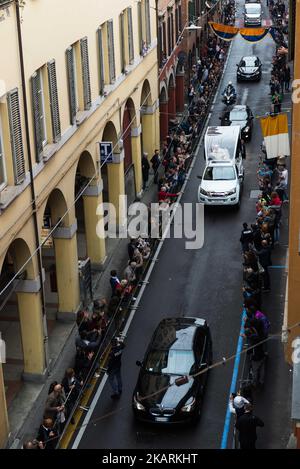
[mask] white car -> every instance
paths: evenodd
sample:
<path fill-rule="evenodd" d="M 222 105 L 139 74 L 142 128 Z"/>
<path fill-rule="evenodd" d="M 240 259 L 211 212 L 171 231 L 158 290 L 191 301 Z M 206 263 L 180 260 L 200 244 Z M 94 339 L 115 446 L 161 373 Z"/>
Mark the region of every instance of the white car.
<path fill-rule="evenodd" d="M 244 170 L 242 162 L 242 159 L 235 164 L 231 161 L 211 161 L 206 165 L 198 191 L 198 202 L 206 205 L 217 206 L 227 205 L 239 208 L 243 181 L 244 177 Z"/>

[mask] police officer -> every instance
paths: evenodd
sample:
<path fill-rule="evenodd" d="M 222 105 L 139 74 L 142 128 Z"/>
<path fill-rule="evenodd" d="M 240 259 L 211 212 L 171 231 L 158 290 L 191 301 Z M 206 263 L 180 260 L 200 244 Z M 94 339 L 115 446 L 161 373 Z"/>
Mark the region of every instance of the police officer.
<path fill-rule="evenodd" d="M 112 399 L 118 399 L 122 392 L 121 366 L 121 358 L 123 350 L 125 346 L 122 340 L 118 338 L 114 338 L 112 342 L 112 348 L 109 356 L 107 370 L 108 380 L 114 393 L 111 396 Z"/>
<path fill-rule="evenodd" d="M 252 228 L 249 228 L 247 223 L 243 223 L 243 229 L 241 233 L 240 241 L 241 243 L 243 252 L 245 252 L 249 250 L 249 244 L 253 242 L 253 232 Z"/>

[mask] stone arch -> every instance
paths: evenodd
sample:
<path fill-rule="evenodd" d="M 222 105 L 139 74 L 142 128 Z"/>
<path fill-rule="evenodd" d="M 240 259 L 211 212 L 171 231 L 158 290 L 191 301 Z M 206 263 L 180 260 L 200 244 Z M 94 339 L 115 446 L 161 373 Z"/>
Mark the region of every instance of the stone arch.
<path fill-rule="evenodd" d="M 176 95 L 174 71 L 172 68 L 169 78 L 168 83 L 168 121 L 169 123 L 171 119 L 175 119 L 176 117 Z"/>
<path fill-rule="evenodd" d="M 161 82 L 161 89 L 159 98 L 160 118 L 160 138 L 161 142 L 163 142 L 168 134 L 169 118 L 168 93 L 165 82 Z"/>
<path fill-rule="evenodd" d="M 77 222 L 77 245 L 78 257 L 81 261 L 88 257 L 87 240 L 87 223 L 89 220 L 89 216 L 87 213 L 87 207 L 83 206 L 86 204 L 82 192 L 90 180 L 91 182 L 90 187 L 97 185 L 97 170 L 93 159 L 89 151 L 85 150 L 81 154 L 77 164 L 74 188 L 74 196 L 76 201 L 75 206 L 75 214 Z"/>
<path fill-rule="evenodd" d="M 145 106 L 151 106 L 152 104 L 152 97 L 151 88 L 148 80 L 146 78 L 145 81 L 143 83 L 141 94 L 140 104 L 142 107 Z"/>
<path fill-rule="evenodd" d="M 1 274 L 6 262 L 9 256 L 12 263 L 14 273 L 18 272 L 21 267 L 26 263 L 31 256 L 30 248 L 26 242 L 23 238 L 15 238 L 11 243 L 7 249 L 5 255 L 4 255 L 0 265 L 0 274 Z M 36 274 L 33 261 L 31 259 L 24 268 L 24 273 L 26 270 L 26 279 L 35 279 Z"/>

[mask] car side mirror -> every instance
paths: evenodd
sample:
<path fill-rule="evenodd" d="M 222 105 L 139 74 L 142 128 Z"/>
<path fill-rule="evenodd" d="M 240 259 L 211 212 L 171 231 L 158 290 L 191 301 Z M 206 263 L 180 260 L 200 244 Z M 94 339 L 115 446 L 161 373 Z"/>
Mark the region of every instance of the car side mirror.
<path fill-rule="evenodd" d="M 219 120 L 222 120 L 222 117 L 219 117 Z"/>
<path fill-rule="evenodd" d="M 202 178 L 202 176 L 198 175 L 197 174 L 197 178 L 201 180 Z"/>
<path fill-rule="evenodd" d="M 140 367 L 142 367 L 142 362 L 138 361 L 136 361 L 136 365 Z"/>

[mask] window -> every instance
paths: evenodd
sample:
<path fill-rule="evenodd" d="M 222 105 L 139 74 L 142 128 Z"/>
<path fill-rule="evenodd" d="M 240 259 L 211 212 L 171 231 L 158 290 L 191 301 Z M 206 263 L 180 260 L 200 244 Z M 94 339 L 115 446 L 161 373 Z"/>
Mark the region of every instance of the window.
<path fill-rule="evenodd" d="M 195 358 L 194 354 L 192 350 L 178 350 L 172 348 L 168 350 L 151 350 L 148 355 L 146 361 L 145 365 L 145 369 L 149 372 L 161 374 L 188 375 L 193 372 L 193 369 L 195 365 Z"/>
<path fill-rule="evenodd" d="M 116 77 L 115 67 L 115 63 L 114 42 L 113 20 L 109 20 L 107 23 L 107 33 L 108 53 L 109 73 L 109 82 L 112 83 L 114 82 Z"/>
<path fill-rule="evenodd" d="M 124 73 L 125 72 L 126 62 L 126 50 L 125 31 L 125 16 L 124 12 L 122 12 L 119 17 L 120 29 L 120 52 L 121 68 L 121 72 Z"/>
<path fill-rule="evenodd" d="M 40 161 L 42 152 L 44 147 L 47 143 L 47 136 L 46 113 L 45 104 L 44 89 L 45 83 L 44 85 L 43 69 L 41 68 L 35 72 L 31 79 L 32 89 L 32 101 L 33 111 L 34 125 L 35 137 L 36 155 L 37 161 Z"/>
<path fill-rule="evenodd" d="M 15 184 L 19 184 L 23 182 L 25 178 L 25 164 L 23 148 L 22 136 L 21 121 L 19 101 L 18 90 L 17 88 L 7 93 L 7 104 L 9 125 L 11 146 L 12 155 L 14 171 L 14 176 Z M 3 154 L 3 144 L 0 153 Z"/>
<path fill-rule="evenodd" d="M 234 170 L 232 166 L 220 166 L 216 167 L 208 167 L 205 172 L 203 179 L 206 180 L 234 180 L 235 178 L 235 174 Z"/>
<path fill-rule="evenodd" d="M 143 35 L 142 16 L 142 6 L 141 2 L 138 2 L 137 5 L 138 23 L 138 29 L 139 47 L 139 51 L 140 55 L 143 55 Z"/>
<path fill-rule="evenodd" d="M 145 16 L 145 20 L 146 26 L 145 24 L 146 34 L 146 43 L 148 47 L 151 45 L 151 25 L 150 6 L 150 0 L 144 0 Z"/>
<path fill-rule="evenodd" d="M 129 59 L 129 63 L 132 63 L 134 60 L 134 48 L 133 29 L 132 10 L 132 9 L 133 8 L 129 7 L 127 9 L 127 15 L 128 35 L 128 45 Z"/>
<path fill-rule="evenodd" d="M 83 94 L 83 102 L 84 110 L 89 110 L 91 107 L 91 95 L 90 78 L 89 65 L 88 46 L 88 42 L 87 37 L 85 37 L 80 40 L 81 63 L 82 78 Z"/>
<path fill-rule="evenodd" d="M 76 49 L 75 44 L 69 47 L 66 52 L 67 69 L 68 81 L 69 101 L 70 111 L 70 120 L 71 124 L 75 124 L 76 115 L 79 110 L 79 104 L 77 82 L 77 68 Z"/>
<path fill-rule="evenodd" d="M 53 141 L 58 142 L 61 137 L 61 133 L 60 120 L 59 111 L 58 92 L 57 88 L 56 69 L 55 61 L 54 59 L 47 63 L 48 75 L 49 91 L 50 101 L 51 119 L 52 127 Z"/>
<path fill-rule="evenodd" d="M 101 27 L 99 27 L 97 32 L 98 44 L 98 59 L 99 79 L 99 94 L 103 96 L 104 91 L 105 75 L 104 65 L 103 46 L 103 41 L 102 34 L 103 32 Z"/>
<path fill-rule="evenodd" d="M 168 23 L 168 54 L 170 57 L 172 49 L 171 38 L 171 18 L 172 17 L 168 16 L 168 21 L 167 19 Z"/>
<path fill-rule="evenodd" d="M 6 176 L 5 163 L 4 152 L 3 143 L 2 132 L 1 119 L 1 115 L 0 117 L 0 191 L 6 184 Z"/>

